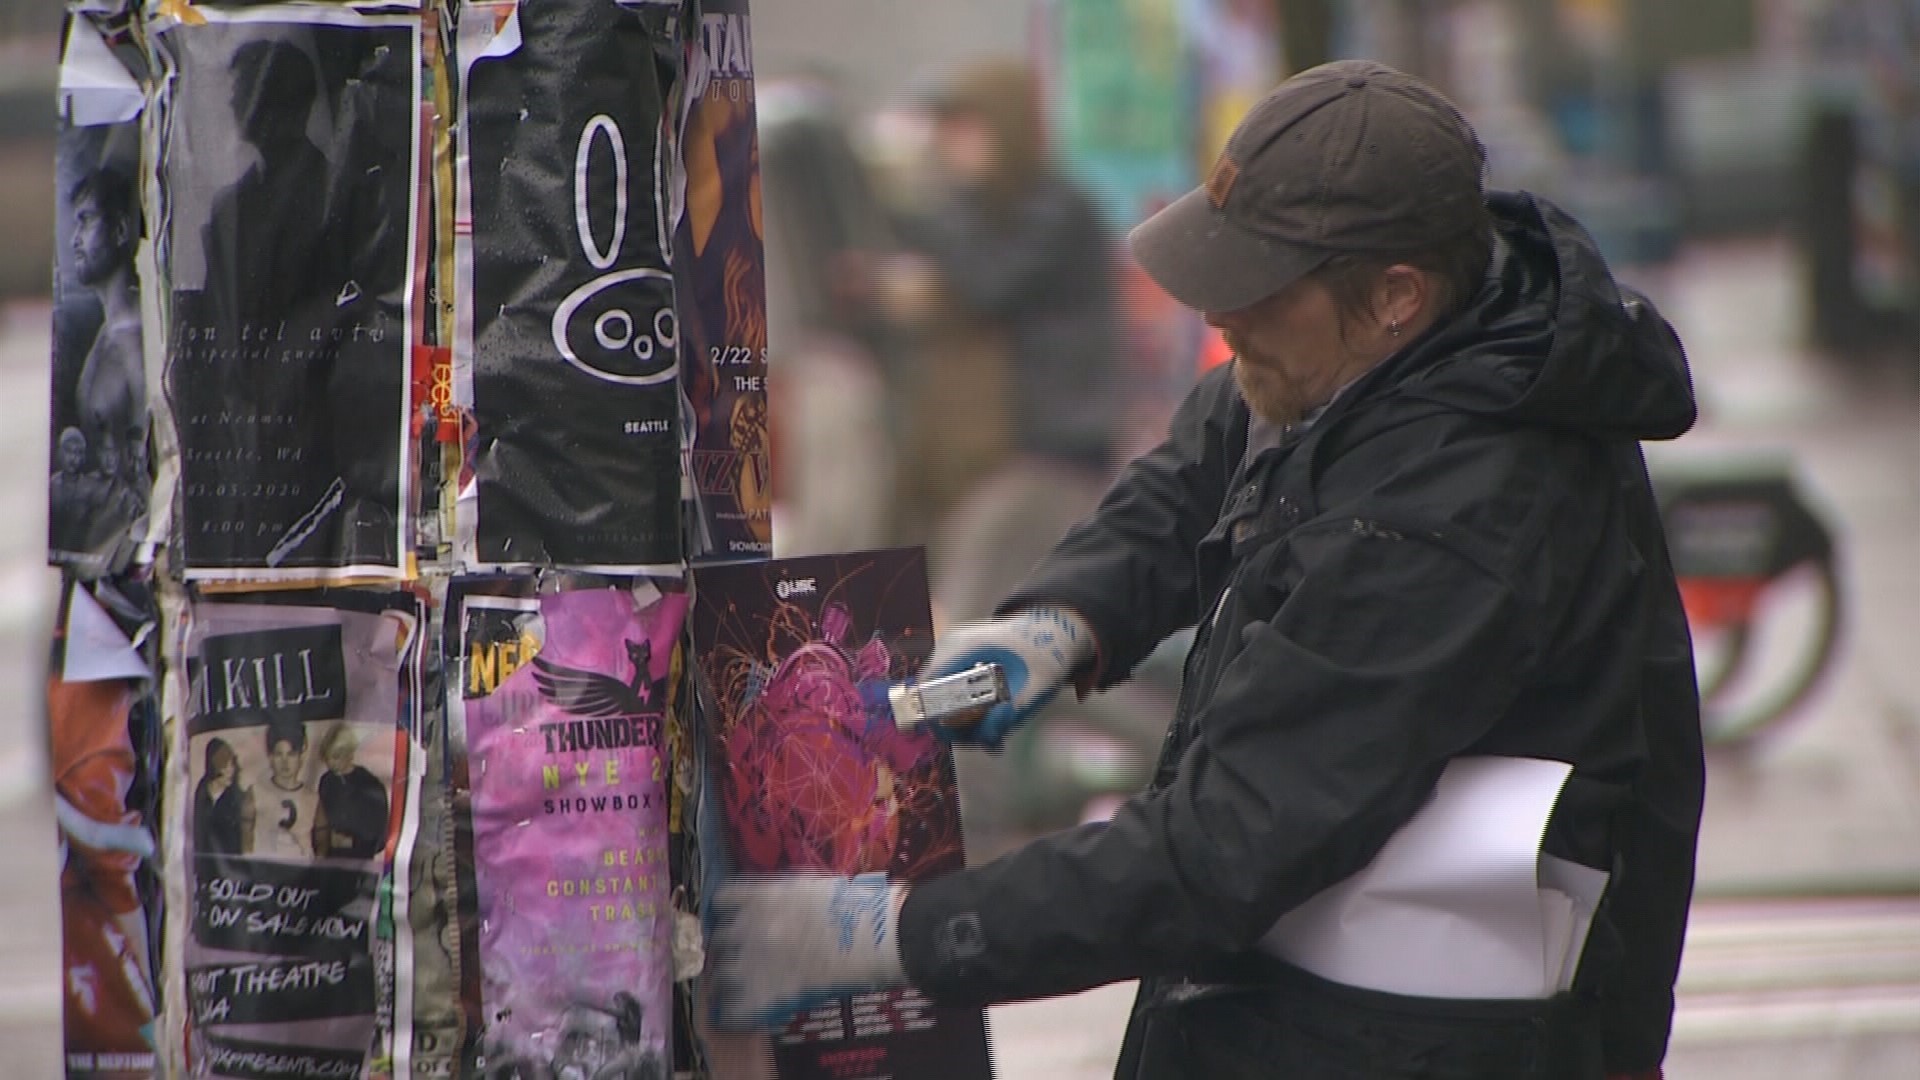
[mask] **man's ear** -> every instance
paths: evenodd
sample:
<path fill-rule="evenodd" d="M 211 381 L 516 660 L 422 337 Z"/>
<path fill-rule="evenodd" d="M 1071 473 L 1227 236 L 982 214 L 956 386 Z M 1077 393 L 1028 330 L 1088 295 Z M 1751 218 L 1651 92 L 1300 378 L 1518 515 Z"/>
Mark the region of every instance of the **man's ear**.
<path fill-rule="evenodd" d="M 1397 263 L 1383 270 L 1376 284 L 1374 310 L 1380 324 L 1384 326 L 1406 328 L 1414 325 L 1437 303 L 1435 284 L 1428 274 L 1409 264 Z"/>

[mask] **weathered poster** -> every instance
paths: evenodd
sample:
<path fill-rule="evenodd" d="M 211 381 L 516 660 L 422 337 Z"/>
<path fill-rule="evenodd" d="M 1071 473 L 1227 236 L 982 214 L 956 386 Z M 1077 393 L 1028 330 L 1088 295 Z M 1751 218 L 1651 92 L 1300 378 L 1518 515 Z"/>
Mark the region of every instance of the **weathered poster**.
<path fill-rule="evenodd" d="M 152 629 L 152 615 L 138 599 L 111 591 L 112 612 L 85 586 L 73 583 L 66 592 L 47 688 L 50 761 L 61 856 L 60 892 L 65 1076 L 72 1080 L 115 1080 L 150 1077 L 155 1067 L 154 1022 L 158 1012 L 155 977 L 161 902 L 156 866 L 158 719 L 151 691 L 151 647 L 137 649 L 131 640 Z"/>
<path fill-rule="evenodd" d="M 190 929 L 185 947 L 191 1058 L 195 1076 L 270 1080 L 360 1076 L 376 1030 L 373 940 L 377 885 L 404 810 L 401 747 L 412 722 L 414 667 L 423 613 L 409 595 L 333 591 L 258 603 L 196 603 L 186 639 L 191 703 L 187 718 Z"/>
<path fill-rule="evenodd" d="M 690 482 L 689 555 L 696 560 L 765 559 L 772 554 L 771 469 L 768 428 L 765 260 L 750 20 L 747 0 L 706 0 L 689 47 L 689 69 L 681 150 L 685 171 L 684 204 L 675 235 L 674 257 L 690 435 L 686 472 Z"/>
<path fill-rule="evenodd" d="M 145 231 L 140 178 L 140 123 L 146 97 L 128 49 L 115 50 L 108 40 L 116 34 L 105 17 L 75 11 L 69 16 L 61 64 L 56 156 L 55 257 L 48 541 L 50 560 L 86 581 L 127 567 L 149 530 L 148 502 L 152 486 L 150 427 L 139 272 L 135 260 Z"/>
<path fill-rule="evenodd" d="M 930 732 L 899 730 L 888 706 L 887 686 L 913 674 L 932 649 L 925 557 L 918 548 L 701 568 L 696 571 L 692 637 L 703 698 L 716 820 L 701 823 L 721 839 L 724 872 L 827 871 L 844 876 L 877 871 L 907 882 L 960 869 L 965 860 L 951 757 Z M 991 1076 L 982 1011 L 938 1007 L 913 989 L 843 996 L 801 1015 L 771 1037 L 770 1053 L 782 1080 L 879 1080 L 884 1077 L 970 1078 Z"/>
<path fill-rule="evenodd" d="M 482 1018 L 477 1067 L 483 1075 L 665 1080 L 672 1057 L 672 951 L 668 848 L 668 752 L 664 741 L 671 671 L 687 603 L 685 593 L 663 595 L 646 583 L 635 587 L 584 587 L 538 596 L 461 594 L 447 630 L 457 634 L 459 689 L 452 697 L 466 737 Z"/>
<path fill-rule="evenodd" d="M 473 4 L 462 17 L 458 45 L 462 72 L 461 182 L 456 220 L 461 280 L 454 362 L 456 397 L 471 408 L 475 425 L 462 474 L 458 524 L 463 559 L 480 567 L 552 567 L 638 573 L 667 572 L 681 561 L 676 359 L 680 340 L 670 267 L 664 187 L 671 170 L 665 102 L 679 70 L 673 5 L 625 5 L 609 0 L 563 0 L 546 4 Z"/>
<path fill-rule="evenodd" d="M 402 573 L 408 533 L 407 433 L 419 146 L 419 17 L 307 5 L 278 5 L 237 9 L 199 8 L 154 36 L 171 77 L 159 162 L 168 232 L 167 272 L 171 281 L 165 386 L 179 440 L 181 472 L 176 527 L 188 578 L 338 578 Z"/>

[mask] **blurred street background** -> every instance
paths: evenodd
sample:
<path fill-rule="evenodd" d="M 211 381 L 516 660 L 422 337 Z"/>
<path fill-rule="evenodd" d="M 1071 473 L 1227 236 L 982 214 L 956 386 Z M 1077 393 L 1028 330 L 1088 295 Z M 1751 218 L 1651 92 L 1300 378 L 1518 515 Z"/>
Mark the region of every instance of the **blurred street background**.
<path fill-rule="evenodd" d="M 755 0 L 753 11 L 769 277 L 778 546 L 781 555 L 924 542 L 942 619 L 979 616 L 1096 496 L 1118 461 L 1156 440 L 1181 392 L 1220 352 L 1200 324 L 1159 298 L 1124 258 L 1124 230 L 1198 181 L 1243 108 L 1284 75 L 1330 58 L 1369 56 L 1428 77 L 1459 102 L 1489 146 L 1493 186 L 1528 188 L 1563 203 L 1591 228 L 1622 279 L 1647 292 L 1677 328 L 1693 362 L 1703 421 L 1683 440 L 1647 448 L 1668 505 L 1708 690 L 1711 751 L 1699 889 L 1683 972 L 1670 1080 L 1912 1078 L 1920 1064 L 1920 2 L 1912 0 L 1206 0 Z M 0 1078 L 59 1076 L 58 868 L 44 759 L 43 668 L 58 579 L 44 564 L 56 4 L 0 0 L 0 408 L 9 409 L 0 538 Z M 982 854 L 1100 810 L 1141 782 L 1173 703 L 1177 642 L 1127 689 L 1059 710 L 1000 758 L 962 761 L 970 837 Z M 1107 1076 L 1131 992 L 1122 986 L 992 1011 L 996 1066 L 1007 1080 Z M 1038 348 L 1072 352 L 1071 379 L 1041 386 L 1022 359 Z M 1084 202 L 1098 228 L 1059 228 Z"/>

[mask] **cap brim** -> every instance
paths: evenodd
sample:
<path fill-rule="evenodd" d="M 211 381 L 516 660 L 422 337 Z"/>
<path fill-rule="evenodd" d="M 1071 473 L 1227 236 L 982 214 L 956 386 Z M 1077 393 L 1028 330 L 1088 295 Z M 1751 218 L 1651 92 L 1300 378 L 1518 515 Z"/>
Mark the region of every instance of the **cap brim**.
<path fill-rule="evenodd" d="M 1179 303 L 1201 312 L 1234 312 L 1264 299 L 1321 265 L 1331 253 L 1287 244 L 1236 225 L 1213 207 L 1204 188 L 1189 192 L 1134 228 L 1129 235 L 1130 250 L 1147 275 Z"/>

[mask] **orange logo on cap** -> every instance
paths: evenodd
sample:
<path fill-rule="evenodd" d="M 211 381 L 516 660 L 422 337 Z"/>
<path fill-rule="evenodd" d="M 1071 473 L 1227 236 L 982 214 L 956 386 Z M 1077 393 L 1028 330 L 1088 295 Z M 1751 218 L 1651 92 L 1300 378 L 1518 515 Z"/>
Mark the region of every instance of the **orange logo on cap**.
<path fill-rule="evenodd" d="M 1227 198 L 1240 173 L 1240 169 L 1236 162 L 1223 153 L 1218 159 L 1204 186 L 1210 202 L 1215 209 L 1222 209 Z"/>

